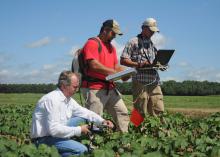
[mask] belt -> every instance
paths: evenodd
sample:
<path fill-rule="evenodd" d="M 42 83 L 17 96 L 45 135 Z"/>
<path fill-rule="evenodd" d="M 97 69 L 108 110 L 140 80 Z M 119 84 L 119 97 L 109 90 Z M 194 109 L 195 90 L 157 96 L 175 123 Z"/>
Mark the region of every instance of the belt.
<path fill-rule="evenodd" d="M 44 137 L 40 137 L 32 138 L 31 141 L 32 142 L 34 143 L 41 139 L 49 137 L 52 137 L 50 136 L 42 136 Z"/>

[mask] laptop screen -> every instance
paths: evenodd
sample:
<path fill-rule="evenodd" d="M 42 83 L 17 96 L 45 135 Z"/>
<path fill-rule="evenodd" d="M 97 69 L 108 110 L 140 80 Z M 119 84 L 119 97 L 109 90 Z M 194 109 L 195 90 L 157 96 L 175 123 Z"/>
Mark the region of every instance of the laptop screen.
<path fill-rule="evenodd" d="M 157 53 L 156 57 L 153 63 L 153 64 L 157 64 L 158 62 L 162 65 L 166 65 L 170 62 L 169 61 L 171 58 L 175 50 L 171 49 L 172 50 L 164 49 L 160 49 L 162 50 L 158 50 Z"/>

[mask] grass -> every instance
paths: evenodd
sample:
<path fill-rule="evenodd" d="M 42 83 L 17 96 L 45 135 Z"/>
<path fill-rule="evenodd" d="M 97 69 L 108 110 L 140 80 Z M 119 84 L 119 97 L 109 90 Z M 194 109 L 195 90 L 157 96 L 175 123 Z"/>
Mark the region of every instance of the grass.
<path fill-rule="evenodd" d="M 220 108 L 220 96 L 164 96 L 165 109 L 166 108 Z M 0 105 L 3 104 L 36 104 L 37 102 L 44 94 L 23 93 L 19 94 L 15 93 L 11 94 L 8 94 L 0 93 Z M 123 95 L 122 97 L 127 107 L 130 108 L 132 107 L 132 96 L 130 95 Z M 73 96 L 75 100 L 79 102 L 80 104 L 80 98 L 78 93 Z"/>
<path fill-rule="evenodd" d="M 165 108 L 220 108 L 220 96 L 218 95 L 214 96 L 164 96 L 164 100 Z M 132 105 L 132 96 L 130 95 L 125 95 L 124 94 L 123 99 L 128 108 L 130 108 Z"/>
<path fill-rule="evenodd" d="M 16 104 L 14 105 L 21 104 L 36 104 L 36 103 L 40 98 L 41 96 L 42 98 L 43 94 L 27 93 L 12 93 L 8 94 L 0 93 L 0 104 Z"/>
<path fill-rule="evenodd" d="M 218 95 L 214 96 L 165 96 L 164 100 L 166 107 L 175 108 L 220 108 L 220 96 Z"/>
<path fill-rule="evenodd" d="M 40 93 L 41 94 L 37 93 L 10 93 L 4 94 L 6 93 L 0 93 L 0 105 L 3 104 L 13 104 L 17 105 L 22 104 L 33 104 L 35 105 L 38 101 L 44 94 Z M 75 94 L 73 97 L 74 99 L 80 103 L 80 99 L 79 94 Z"/>

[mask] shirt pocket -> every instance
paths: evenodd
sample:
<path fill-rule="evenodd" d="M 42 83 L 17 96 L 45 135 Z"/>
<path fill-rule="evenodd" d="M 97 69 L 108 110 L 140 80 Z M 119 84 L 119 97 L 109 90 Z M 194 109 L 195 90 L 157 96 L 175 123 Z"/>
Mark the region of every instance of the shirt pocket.
<path fill-rule="evenodd" d="M 60 119 L 61 123 L 65 123 L 67 121 L 67 117 L 65 111 L 61 111 L 60 114 Z"/>
<path fill-rule="evenodd" d="M 64 115 L 60 115 L 60 118 L 61 122 L 67 121 L 66 120 L 66 116 Z"/>
<path fill-rule="evenodd" d="M 72 109 L 71 111 L 70 109 L 66 111 L 66 115 L 67 119 L 70 119 L 72 116 Z"/>

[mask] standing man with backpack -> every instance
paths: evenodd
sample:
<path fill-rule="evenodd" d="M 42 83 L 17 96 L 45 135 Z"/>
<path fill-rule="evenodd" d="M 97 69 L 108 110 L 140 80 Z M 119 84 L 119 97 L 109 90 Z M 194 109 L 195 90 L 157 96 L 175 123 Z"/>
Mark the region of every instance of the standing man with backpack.
<path fill-rule="evenodd" d="M 115 87 L 114 82 L 108 81 L 105 80 L 106 76 L 116 73 L 123 70 L 124 68 L 118 64 L 116 49 L 110 42 L 118 35 L 122 35 L 119 25 L 115 20 L 111 19 L 105 21 L 102 26 L 99 34 L 97 37 L 91 38 L 86 42 L 81 52 L 83 56 L 83 60 L 84 64 L 82 79 L 82 92 L 86 102 L 86 107 L 90 110 L 96 112 L 97 114 L 102 115 L 104 110 L 106 110 L 108 114 L 112 115 L 113 119 L 116 124 L 117 130 L 123 132 L 127 132 L 128 128 L 129 118 L 127 109 L 119 93 Z"/>

